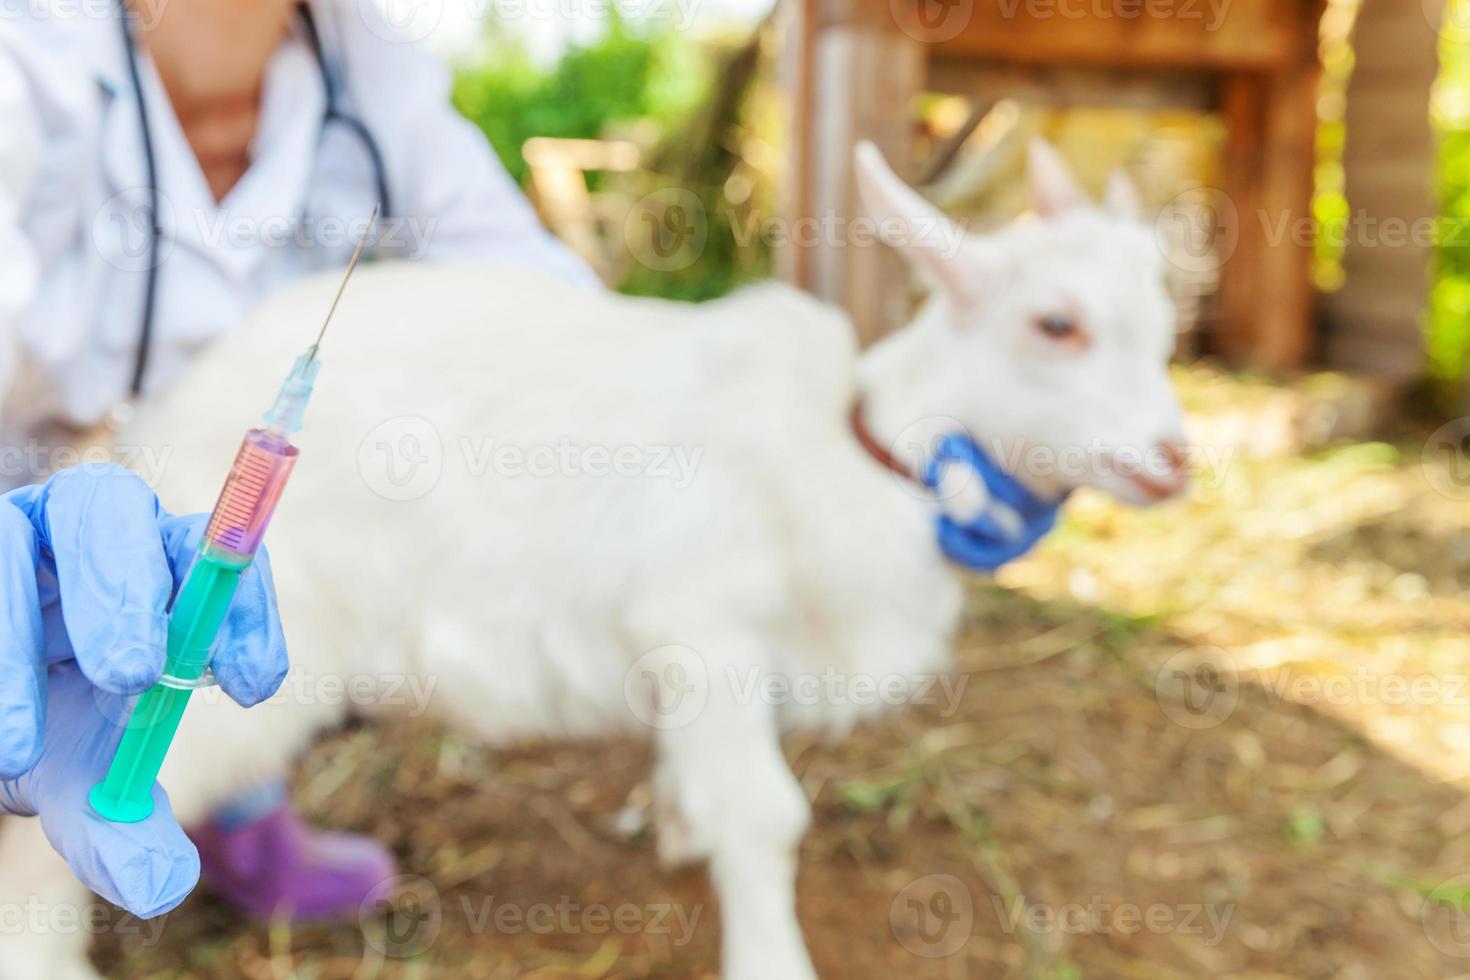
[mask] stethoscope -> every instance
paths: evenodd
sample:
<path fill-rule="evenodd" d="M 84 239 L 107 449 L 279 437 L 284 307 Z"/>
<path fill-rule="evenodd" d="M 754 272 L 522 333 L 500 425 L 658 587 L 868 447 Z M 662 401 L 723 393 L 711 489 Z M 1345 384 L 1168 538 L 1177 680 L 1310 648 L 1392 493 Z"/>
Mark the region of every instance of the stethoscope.
<path fill-rule="evenodd" d="M 138 112 L 147 182 L 149 217 L 148 257 L 139 341 L 130 387 L 131 396 L 136 399 L 141 393 L 151 347 L 157 291 L 160 240 L 163 232 L 159 224 L 160 187 L 147 102 L 142 84 L 132 24 L 132 16 L 127 0 L 118 0 L 119 17 L 131 84 L 133 88 Z M 298 13 L 305 37 L 321 72 L 326 99 L 326 106 L 321 127 L 323 132 L 333 121 L 342 124 L 354 134 L 365 149 L 372 165 L 381 221 L 392 214 L 383 156 L 373 135 L 362 121 L 339 108 L 337 83 L 328 65 L 314 17 L 307 3 L 298 4 Z"/>

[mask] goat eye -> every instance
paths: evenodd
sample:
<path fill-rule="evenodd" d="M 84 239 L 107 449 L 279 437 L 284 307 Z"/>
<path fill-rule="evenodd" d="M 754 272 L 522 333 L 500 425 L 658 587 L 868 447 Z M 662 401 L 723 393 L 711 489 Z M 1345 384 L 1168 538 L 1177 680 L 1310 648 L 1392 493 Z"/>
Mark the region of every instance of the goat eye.
<path fill-rule="evenodd" d="M 1062 314 L 1051 314 L 1042 317 L 1036 321 L 1038 329 L 1045 335 L 1051 339 L 1062 340 L 1072 339 L 1078 335 L 1079 329 L 1075 321 L 1069 316 Z"/>

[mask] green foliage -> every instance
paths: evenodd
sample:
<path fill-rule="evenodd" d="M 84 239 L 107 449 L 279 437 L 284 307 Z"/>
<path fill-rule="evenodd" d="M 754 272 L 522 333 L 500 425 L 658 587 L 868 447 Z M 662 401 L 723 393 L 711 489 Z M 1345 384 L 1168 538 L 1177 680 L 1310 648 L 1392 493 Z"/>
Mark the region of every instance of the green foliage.
<path fill-rule="evenodd" d="M 1440 207 L 1435 282 L 1431 293 L 1427 342 L 1431 375 L 1457 397 L 1462 390 L 1463 380 L 1470 365 L 1470 239 L 1470 226 L 1470 32 L 1466 28 L 1466 17 L 1470 12 L 1470 0 L 1448 0 L 1453 9 L 1445 17 L 1441 42 L 1441 74 L 1436 84 L 1432 104 L 1433 119 L 1440 138 L 1437 185 Z"/>
<path fill-rule="evenodd" d="M 1321 815 L 1314 810 L 1300 807 L 1290 815 L 1287 827 L 1289 839 L 1298 845 L 1314 845 L 1322 839 L 1325 829 L 1325 823 Z"/>
<path fill-rule="evenodd" d="M 755 227 L 754 210 L 769 205 L 770 189 L 747 175 L 735 184 L 744 190 L 730 201 L 727 178 L 742 167 L 727 147 L 731 118 L 701 118 L 701 111 L 711 102 L 735 115 L 743 111 L 743 97 L 721 106 L 718 82 L 730 80 L 727 69 L 749 68 L 741 51 L 729 62 L 718 43 L 694 40 L 669 25 L 633 27 L 614 17 L 605 35 L 590 45 L 574 48 L 552 67 L 536 66 L 520 43 L 501 34 L 490 33 L 481 56 L 458 72 L 454 89 L 454 104 L 485 133 L 510 174 L 524 186 L 530 172 L 521 152 L 526 139 L 536 136 L 582 139 L 604 138 L 611 134 L 637 132 L 646 150 L 658 146 L 651 169 L 628 175 L 588 174 L 589 189 L 614 192 L 633 201 L 667 186 L 686 190 L 699 199 L 706 243 L 692 262 L 679 269 L 651 269 L 630 259 L 619 288 L 628 293 L 694 301 L 720 296 L 742 283 L 769 273 L 769 247 L 748 229 Z"/>
<path fill-rule="evenodd" d="M 697 302 L 720 297 L 743 285 L 770 276 L 771 247 L 758 228 L 759 215 L 749 201 L 737 206 L 728 200 L 723 186 L 695 184 L 690 187 L 702 206 L 706 238 L 697 256 L 686 268 L 667 270 L 654 269 L 634 262 L 618 285 L 619 290 L 628 294 Z"/>
<path fill-rule="evenodd" d="M 599 138 L 614 123 L 647 120 L 667 129 L 696 106 L 708 87 L 707 74 L 699 69 L 699 52 L 693 41 L 671 29 L 639 33 L 614 16 L 606 33 L 592 45 L 573 48 L 552 68 L 537 67 L 517 40 L 492 32 L 478 61 L 459 70 L 452 93 L 455 106 L 485 133 L 514 179 L 524 183 L 528 169 L 520 151 L 525 141 L 534 136 L 566 138 Z"/>
<path fill-rule="evenodd" d="M 1316 160 L 1312 212 L 1318 231 L 1314 248 L 1313 279 L 1318 288 L 1329 292 L 1340 288 L 1344 278 L 1343 261 L 1350 208 L 1345 192 L 1346 178 L 1343 162 L 1346 134 L 1345 122 L 1346 90 L 1356 61 L 1349 33 L 1345 28 L 1334 31 L 1326 27 L 1335 21 L 1330 18 L 1325 22 L 1320 50 L 1323 72 L 1319 88 Z"/>
<path fill-rule="evenodd" d="M 856 813 L 868 813 L 877 811 L 910 797 L 914 789 L 914 783 L 910 778 L 905 777 L 882 782 L 876 782 L 860 779 L 847 780 L 838 786 L 838 793 L 845 806 Z"/>

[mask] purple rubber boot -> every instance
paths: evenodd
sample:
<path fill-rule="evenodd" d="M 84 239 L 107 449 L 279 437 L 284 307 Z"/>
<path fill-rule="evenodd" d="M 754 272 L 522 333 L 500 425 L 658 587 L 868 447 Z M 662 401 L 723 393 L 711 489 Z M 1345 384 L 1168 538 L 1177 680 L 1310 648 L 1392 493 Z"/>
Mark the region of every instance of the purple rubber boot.
<path fill-rule="evenodd" d="M 204 825 L 188 831 L 200 854 L 203 880 L 213 892 L 239 910 L 259 920 L 284 915 L 295 921 L 356 919 L 361 909 L 388 895 L 397 868 L 393 856 L 380 844 L 364 837 L 323 832 L 310 827 L 293 812 L 283 784 L 273 784 L 216 812 Z"/>

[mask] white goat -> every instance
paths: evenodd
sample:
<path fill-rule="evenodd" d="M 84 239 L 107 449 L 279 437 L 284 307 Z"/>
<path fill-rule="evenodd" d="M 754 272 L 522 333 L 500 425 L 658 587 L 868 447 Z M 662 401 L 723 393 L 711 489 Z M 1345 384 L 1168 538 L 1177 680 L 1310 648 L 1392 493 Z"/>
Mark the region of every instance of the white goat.
<path fill-rule="evenodd" d="M 962 584 L 935 544 L 936 499 L 879 466 L 854 437 L 848 418 L 858 399 L 873 436 L 916 470 L 933 435 L 963 424 L 980 442 L 1059 464 L 1016 474 L 1042 493 L 1088 483 L 1139 504 L 1169 496 L 1183 485 L 1181 416 L 1166 373 L 1174 322 L 1152 233 L 1133 215 L 1126 181 L 1113 183 L 1107 211 L 1088 206 L 1055 151 L 1041 144 L 1032 151 L 1031 175 L 1038 217 L 986 237 L 965 236 L 895 177 L 870 146 L 856 157 L 864 198 L 878 229 L 934 287 L 915 321 L 860 356 L 845 316 L 787 288 L 766 285 L 702 307 L 634 299 L 548 282 L 522 269 L 385 265 L 361 269 L 339 311 L 297 470 L 272 530 L 275 575 L 297 675 L 288 695 L 246 712 L 218 697 L 196 699 L 161 779 L 187 826 L 250 781 L 282 774 L 320 728 L 342 720 L 346 708 L 303 694 L 320 677 L 418 678 L 433 712 L 483 739 L 643 727 L 657 742 L 656 792 L 662 857 L 709 860 L 722 911 L 724 976 L 730 980 L 798 980 L 814 976 L 795 912 L 796 849 L 809 820 L 808 802 L 784 760 L 778 735 L 785 724 L 845 727 L 861 712 L 858 696 L 815 705 L 752 694 L 751 678 L 832 678 L 905 685 L 945 670 Z M 237 438 L 316 327 L 335 282 L 321 279 L 287 292 L 144 414 L 119 441 L 169 454 L 157 486 L 166 507 L 182 512 L 210 505 Z M 0 901 L 78 902 L 82 895 L 33 822 L 10 820 L 0 838 Z M 92 977 L 79 934 L 0 936 L 0 975 L 12 980 Z M 1130 474 L 1112 463 L 1155 447 L 1150 470 Z M 973 487 L 956 507 L 978 505 Z"/>

